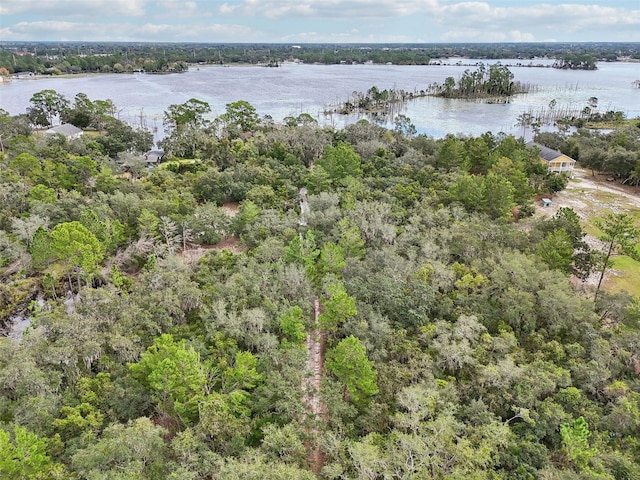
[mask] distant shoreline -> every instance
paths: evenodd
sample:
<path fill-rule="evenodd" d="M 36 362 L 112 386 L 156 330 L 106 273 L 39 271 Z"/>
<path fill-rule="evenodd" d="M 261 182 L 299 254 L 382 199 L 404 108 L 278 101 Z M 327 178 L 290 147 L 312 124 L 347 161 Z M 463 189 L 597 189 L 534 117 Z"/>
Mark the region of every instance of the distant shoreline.
<path fill-rule="evenodd" d="M 550 64 L 533 63 L 536 60 L 530 60 L 526 63 L 519 61 L 512 63 L 514 59 L 473 59 L 478 61 L 471 63 L 464 62 L 472 58 L 453 57 L 442 61 L 432 61 L 427 64 L 416 64 L 380 63 L 344 62 L 339 64 L 333 63 L 307 63 L 300 61 L 285 61 L 276 66 L 243 62 L 219 64 L 215 63 L 193 63 L 189 64 L 189 70 L 193 69 L 218 67 L 219 68 L 244 67 L 277 68 L 284 64 L 311 65 L 317 66 L 321 65 L 332 66 L 336 65 L 353 66 L 398 66 L 402 67 L 423 66 L 429 66 L 438 67 L 443 66 L 476 67 L 482 63 L 489 65 L 499 63 L 503 66 L 511 68 L 557 68 Z M 54 74 L 34 74 L 29 76 L 18 74 L 14 74 L 6 78 L 11 81 L 77 78 L 110 75 L 132 75 L 136 74 L 153 75 L 172 75 L 186 73 L 185 71 L 179 72 L 138 72 L 89 72 Z M 640 59 L 630 58 L 598 63 L 640 63 Z M 548 62 L 555 59 L 544 59 Z M 584 69 L 571 69 L 575 71 Z M 503 61 L 509 60 L 509 64 Z"/>

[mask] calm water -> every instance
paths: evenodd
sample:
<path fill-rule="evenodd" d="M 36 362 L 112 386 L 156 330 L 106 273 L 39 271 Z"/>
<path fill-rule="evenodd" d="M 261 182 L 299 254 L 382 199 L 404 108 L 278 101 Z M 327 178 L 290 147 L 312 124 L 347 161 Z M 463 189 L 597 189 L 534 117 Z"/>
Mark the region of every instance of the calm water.
<path fill-rule="evenodd" d="M 267 68 L 251 66 L 211 66 L 191 67 L 188 73 L 172 75 L 100 75 L 15 81 L 0 85 L 0 107 L 12 114 L 24 113 L 33 93 L 45 89 L 54 89 L 72 100 L 76 93 L 83 92 L 93 99 L 111 99 L 119 109 L 118 116 L 128 122 L 158 129 L 158 136 L 162 136 L 162 115 L 169 105 L 181 103 L 193 98 L 208 101 L 215 116 L 224 112 L 225 104 L 238 100 L 246 100 L 254 106 L 260 115 L 271 115 L 276 122 L 287 116 L 307 112 L 323 123 L 338 127 L 356 121 L 358 117 L 326 116 L 322 113 L 326 105 L 343 101 L 355 91 L 365 91 L 375 85 L 380 89 L 395 88 L 411 91 L 422 89 L 435 82 L 442 83 L 447 76 L 459 77 L 468 66 L 458 66 L 451 59 L 446 65 L 433 66 L 359 65 L 318 65 L 286 64 L 279 68 Z M 511 67 L 516 80 L 537 86 L 532 93 L 516 97 L 508 104 L 488 104 L 428 97 L 411 101 L 403 110 L 421 132 L 438 138 L 450 132 L 478 135 L 487 131 L 521 134 L 523 129 L 516 126 L 518 114 L 546 106 L 554 98 L 558 107 L 570 106 L 582 109 L 590 97 L 598 97 L 598 111 L 621 110 L 629 117 L 640 117 L 640 89 L 631 87 L 632 81 L 640 79 L 640 63 L 600 63 L 598 71 L 568 71 L 549 68 Z M 503 64 L 513 65 L 513 60 L 503 60 Z M 461 60 L 467 65 L 477 60 Z M 551 64 L 550 60 L 534 62 Z"/>

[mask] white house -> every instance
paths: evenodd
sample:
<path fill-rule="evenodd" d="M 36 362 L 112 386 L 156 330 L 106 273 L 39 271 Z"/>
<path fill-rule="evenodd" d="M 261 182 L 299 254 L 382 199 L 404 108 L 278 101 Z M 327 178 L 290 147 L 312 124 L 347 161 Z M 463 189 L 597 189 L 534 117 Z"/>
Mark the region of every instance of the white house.
<path fill-rule="evenodd" d="M 52 127 L 43 132 L 47 135 L 52 135 L 61 134 L 69 140 L 72 140 L 78 138 L 83 135 L 83 130 L 71 124 L 66 123 Z"/>

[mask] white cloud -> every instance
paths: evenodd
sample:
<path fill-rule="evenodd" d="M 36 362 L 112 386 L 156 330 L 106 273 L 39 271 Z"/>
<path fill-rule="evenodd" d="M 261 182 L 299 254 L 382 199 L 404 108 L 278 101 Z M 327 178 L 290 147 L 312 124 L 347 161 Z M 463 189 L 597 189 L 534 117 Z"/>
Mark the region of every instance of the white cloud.
<path fill-rule="evenodd" d="M 601 40 L 640 41 L 640 0 L 566 0 L 586 3 L 555 3 L 550 0 L 516 0 L 510 4 L 503 0 L 199 0 L 0 0 L 0 10 L 4 28 L 0 29 L 1 38 L 9 40 L 53 40 L 60 39 L 114 41 L 140 40 L 195 41 L 259 41 L 331 42 L 340 39 L 345 42 L 494 41 L 546 41 L 550 39 L 578 41 Z M 213 14 L 216 21 L 211 26 Z"/>
<path fill-rule="evenodd" d="M 73 34 L 84 31 L 87 32 L 92 30 L 96 25 L 85 23 L 77 23 L 65 21 L 38 21 L 34 22 L 20 22 L 10 27 L 4 28 L 3 31 L 7 32 L 7 36 L 17 37 L 21 37 L 25 35 L 32 35 L 37 32 L 42 32 L 46 34 L 50 33 L 63 34 Z M 104 28 L 101 23 L 97 28 Z M 43 35 L 37 35 L 41 37 Z"/>
<path fill-rule="evenodd" d="M 56 38 L 65 41 L 75 40 L 84 41 L 201 41 L 204 39 L 214 42 L 237 41 L 238 38 L 245 38 L 250 42 L 257 33 L 243 25 L 221 24 L 187 25 L 148 24 L 136 25 L 120 23 L 99 23 L 56 21 L 39 21 L 37 22 L 21 22 L 14 25 L 0 30 L 0 34 L 4 38 L 10 38 L 14 40 L 24 40 Z"/>
<path fill-rule="evenodd" d="M 218 10 L 223 14 L 239 14 L 253 16 L 263 16 L 270 19 L 276 19 L 286 17 L 344 18 L 348 18 L 353 20 L 367 18 L 406 16 L 420 12 L 421 10 L 435 8 L 438 4 L 438 0 L 302 0 L 279 0 L 275 1 L 251 0 L 243 0 L 237 4 L 223 3 Z"/>
<path fill-rule="evenodd" d="M 24 14 L 45 15 L 51 17 L 88 16 L 94 17 L 101 16 L 141 16 L 145 14 L 145 6 L 148 0 L 2 0 L 0 3 L 0 15 L 9 15 Z"/>
<path fill-rule="evenodd" d="M 636 25 L 640 30 L 640 10 L 630 10 L 619 8 L 596 5 L 570 4 L 552 4 L 544 3 L 528 6 L 493 7 L 487 2 L 459 2 L 454 4 L 439 6 L 434 12 L 434 20 L 443 25 L 453 25 L 472 28 L 491 28 L 497 30 L 511 29 L 516 25 L 531 28 L 532 24 L 538 29 L 550 30 L 560 28 L 566 31 L 585 31 L 593 27 L 602 26 L 623 26 Z"/>
<path fill-rule="evenodd" d="M 458 30 L 461 37 L 478 35 L 473 30 L 488 29 L 490 36 L 497 38 L 525 38 L 511 31 L 525 31 L 533 29 L 546 32 L 545 37 L 550 36 L 555 28 L 566 32 L 591 33 L 595 27 L 618 27 L 630 30 L 636 28 L 640 33 L 640 8 L 632 9 L 610 6 L 612 2 L 597 4 L 544 3 L 524 5 L 524 2 L 514 2 L 512 6 L 502 7 L 493 5 L 488 1 L 413 0 L 240 0 L 236 2 L 228 1 L 219 6 L 219 14 L 262 17 L 272 20 L 287 18 L 302 18 L 357 22 L 364 19 L 381 18 L 387 19 L 409 17 L 424 18 L 425 25 L 433 24 L 445 26 L 452 29 L 452 36 Z"/>
<path fill-rule="evenodd" d="M 442 35 L 442 40 L 450 42 L 534 42 L 536 39 L 534 34 L 517 30 L 505 31 L 489 31 L 482 29 L 460 29 L 446 32 Z"/>
<path fill-rule="evenodd" d="M 248 42 L 253 40 L 257 33 L 248 27 L 243 25 L 225 24 L 180 25 L 168 24 L 155 24 L 147 23 L 135 31 L 139 35 L 143 38 L 153 38 L 158 40 L 162 39 L 172 41 L 192 41 L 206 39 L 213 42 L 222 41 L 235 41 L 239 38 L 246 38 Z"/>
<path fill-rule="evenodd" d="M 210 3 L 200 4 L 195 1 L 167 0 L 160 0 L 155 4 L 161 9 L 159 16 L 163 17 L 180 18 L 193 18 L 208 17 L 212 15 L 212 13 L 209 8 L 211 5 Z"/>
<path fill-rule="evenodd" d="M 294 34 L 288 34 L 276 40 L 282 42 L 311 43 L 404 43 L 409 43 L 414 41 L 411 37 L 404 35 L 389 35 L 382 33 L 371 33 L 361 32 L 357 30 L 351 30 L 347 32 L 335 32 L 327 33 L 314 31 L 310 32 L 302 32 Z"/>

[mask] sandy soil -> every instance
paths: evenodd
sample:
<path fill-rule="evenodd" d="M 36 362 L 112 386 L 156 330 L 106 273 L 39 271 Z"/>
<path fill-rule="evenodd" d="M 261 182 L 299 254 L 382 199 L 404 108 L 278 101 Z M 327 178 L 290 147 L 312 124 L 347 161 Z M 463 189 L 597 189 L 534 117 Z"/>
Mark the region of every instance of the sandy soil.
<path fill-rule="evenodd" d="M 614 213 L 622 213 L 631 207 L 640 208 L 640 187 L 632 187 L 609 181 L 602 175 L 592 176 L 590 171 L 577 168 L 574 172 L 574 178 L 569 183 L 566 190 L 553 195 L 553 205 L 549 207 L 539 207 L 538 212 L 553 216 L 560 207 L 571 207 L 584 222 L 590 216 L 603 210 L 608 210 Z M 609 195 L 605 202 L 596 195 L 603 192 Z"/>
<path fill-rule="evenodd" d="M 304 393 L 303 401 L 307 409 L 307 415 L 312 420 L 322 420 L 326 419 L 327 413 L 327 409 L 320 395 L 320 388 L 322 380 L 324 365 L 324 357 L 326 342 L 326 335 L 320 328 L 318 324 L 318 319 L 321 309 L 319 299 L 315 299 L 314 304 L 314 321 L 312 329 L 306 340 L 305 344 L 307 351 L 307 375 L 303 380 L 302 388 Z M 324 463 L 324 458 L 321 449 L 311 441 L 307 442 L 308 458 L 312 471 L 317 473 L 321 470 Z M 307 433 L 312 438 L 317 434 L 316 429 L 312 426 Z"/>
<path fill-rule="evenodd" d="M 226 249 L 236 254 L 246 252 L 246 248 L 242 245 L 237 237 L 229 237 L 214 245 L 202 245 L 182 251 L 181 254 L 184 259 L 191 264 L 195 264 L 200 258 L 206 254 L 208 250 L 214 249 L 221 250 Z"/>
<path fill-rule="evenodd" d="M 238 216 L 237 215 L 239 211 L 239 203 L 235 202 L 225 202 L 222 206 L 223 209 L 228 216 L 234 218 L 232 217 Z"/>
<path fill-rule="evenodd" d="M 569 183 L 565 190 L 554 195 L 552 199 L 553 203 L 550 207 L 542 207 L 538 201 L 536 205 L 536 215 L 551 217 L 562 207 L 568 207 L 573 209 L 582 221 L 586 223 L 589 218 L 595 216 L 602 216 L 608 213 L 622 213 L 627 212 L 631 209 L 640 209 L 640 187 L 625 186 L 612 181 L 608 181 L 606 176 L 600 175 L 593 176 L 590 170 L 576 169 L 574 173 L 574 177 Z M 602 242 L 594 236 L 587 234 L 585 240 L 591 248 L 602 249 Z M 592 286 L 596 286 L 600 275 L 594 274 L 584 284 Z M 611 269 L 607 271 L 608 276 L 620 275 L 615 270 Z M 579 284 L 580 280 L 574 278 L 574 283 Z"/>

